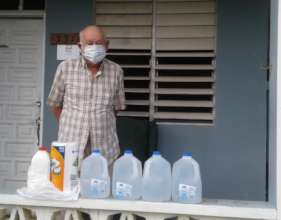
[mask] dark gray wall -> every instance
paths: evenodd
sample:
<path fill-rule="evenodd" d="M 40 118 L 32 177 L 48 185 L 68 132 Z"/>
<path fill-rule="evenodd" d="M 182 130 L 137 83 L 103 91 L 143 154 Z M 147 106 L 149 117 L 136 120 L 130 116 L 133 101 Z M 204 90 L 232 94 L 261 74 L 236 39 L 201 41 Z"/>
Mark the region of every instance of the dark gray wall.
<path fill-rule="evenodd" d="M 51 33 L 68 33 L 79 32 L 81 28 L 87 25 L 92 24 L 94 20 L 93 11 L 93 0 L 85 0 L 81 1 L 75 0 L 46 0 L 46 51 L 45 66 L 45 70 L 44 101 L 45 99 L 44 108 L 44 112 L 43 143 L 44 145 L 49 146 L 51 142 L 57 138 L 57 123 L 54 118 L 50 110 L 46 105 L 46 101 L 51 87 L 56 68 L 59 63 L 56 59 L 56 46 L 49 44 L 49 38 Z"/>
<path fill-rule="evenodd" d="M 203 196 L 210 198 L 217 198 L 251 200 L 265 200 L 266 196 L 266 84 L 266 71 L 259 67 L 267 63 L 268 37 L 268 13 L 269 1 L 259 0 L 218 0 L 217 9 L 218 14 L 217 21 L 217 42 L 216 99 L 216 118 L 214 126 L 185 126 L 159 125 L 159 148 L 171 162 L 175 161 L 184 150 L 192 151 L 195 157 L 201 165 L 203 182 Z"/>

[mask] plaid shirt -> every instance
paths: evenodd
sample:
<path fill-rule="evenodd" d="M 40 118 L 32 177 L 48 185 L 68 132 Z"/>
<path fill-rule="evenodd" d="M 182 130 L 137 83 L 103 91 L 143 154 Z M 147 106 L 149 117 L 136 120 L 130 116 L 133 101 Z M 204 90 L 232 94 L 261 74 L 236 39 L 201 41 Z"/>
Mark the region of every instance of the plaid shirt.
<path fill-rule="evenodd" d="M 88 139 L 90 138 L 91 147 L 100 149 L 102 154 L 107 158 L 109 165 L 117 158 L 120 152 L 118 139 L 116 131 L 116 120 L 114 110 L 120 110 L 125 109 L 125 101 L 123 79 L 123 71 L 119 65 L 105 58 L 95 78 L 92 75 L 86 65 L 86 61 L 82 58 L 75 60 L 67 60 L 60 63 L 57 69 L 52 87 L 47 102 L 48 106 L 62 106 L 62 112 L 59 121 L 59 126 L 58 141 L 65 142 L 75 142 L 79 144 L 79 157 L 81 162 Z"/>

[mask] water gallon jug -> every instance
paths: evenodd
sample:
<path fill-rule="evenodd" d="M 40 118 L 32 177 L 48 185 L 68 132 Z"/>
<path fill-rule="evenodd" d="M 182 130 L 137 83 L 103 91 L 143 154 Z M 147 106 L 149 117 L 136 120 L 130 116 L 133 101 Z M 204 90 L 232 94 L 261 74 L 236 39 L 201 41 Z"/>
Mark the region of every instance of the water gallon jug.
<path fill-rule="evenodd" d="M 49 181 L 50 179 L 50 159 L 49 154 L 46 147 L 40 147 L 36 153 L 34 155 L 31 161 L 31 163 L 29 167 L 28 172 L 27 184 L 28 188 L 33 188 L 45 181 Z"/>
<path fill-rule="evenodd" d="M 107 161 L 101 154 L 99 150 L 94 150 L 91 155 L 90 155 L 82 161 L 81 168 L 81 173 L 80 177 L 81 185 L 81 193 L 82 197 L 88 198 L 99 199 L 108 197 L 110 193 L 110 179 L 108 171 L 108 166 Z"/>
<path fill-rule="evenodd" d="M 190 153 L 185 153 L 182 157 L 182 158 L 175 162 L 173 166 L 172 175 L 172 195 L 173 201 L 184 203 L 200 203 L 202 200 L 202 185 L 201 181 L 200 168 L 198 163 L 192 158 L 192 154 Z"/>
<path fill-rule="evenodd" d="M 113 166 L 113 176 L 112 191 L 113 197 L 117 199 L 132 200 L 136 200 L 140 198 L 141 196 L 141 187 L 142 169 L 141 162 L 135 157 L 134 156 L 131 150 L 126 150 L 123 156 L 116 160 Z"/>
<path fill-rule="evenodd" d="M 161 202 L 165 201 L 169 201 L 171 197 L 171 181 L 172 183 L 171 174 L 171 166 L 169 162 L 161 156 L 160 152 L 156 151 L 154 151 L 152 156 L 145 163 L 144 167 L 144 171 L 142 185 L 142 194 L 143 200 L 150 201 Z"/>

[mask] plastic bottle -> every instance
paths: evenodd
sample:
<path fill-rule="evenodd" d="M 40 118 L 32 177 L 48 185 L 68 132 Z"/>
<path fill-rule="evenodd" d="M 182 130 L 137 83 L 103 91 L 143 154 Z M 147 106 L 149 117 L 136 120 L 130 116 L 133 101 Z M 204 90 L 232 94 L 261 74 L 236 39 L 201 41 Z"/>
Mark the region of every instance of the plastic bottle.
<path fill-rule="evenodd" d="M 81 168 L 81 173 L 80 177 L 81 185 L 81 193 L 82 197 L 89 198 L 99 199 L 108 197 L 110 193 L 110 179 L 108 171 L 108 166 L 107 161 L 101 154 L 99 150 L 94 150 L 91 155 L 86 158 L 82 161 Z"/>
<path fill-rule="evenodd" d="M 132 200 L 136 200 L 140 198 L 141 196 L 141 187 L 142 169 L 141 162 L 135 157 L 134 156 L 131 150 L 126 150 L 123 156 L 116 160 L 113 166 L 113 176 L 112 191 L 113 197 L 117 199 Z"/>
<path fill-rule="evenodd" d="M 182 158 L 175 162 L 173 166 L 172 185 L 172 197 L 174 201 L 184 203 L 200 203 L 202 200 L 202 187 L 200 169 L 199 164 L 192 158 L 192 154 L 190 153 L 186 153 L 184 154 L 183 154 Z"/>
<path fill-rule="evenodd" d="M 36 152 L 32 158 L 31 163 L 29 167 L 28 172 L 27 184 L 28 188 L 33 188 L 42 183 L 42 181 L 49 181 L 50 179 L 50 159 L 49 154 L 46 147 L 40 147 L 37 152 Z"/>
<path fill-rule="evenodd" d="M 171 199 L 171 181 L 172 183 L 171 174 L 171 166 L 169 162 L 161 156 L 160 152 L 158 151 L 154 151 L 152 157 L 149 158 L 145 163 L 144 168 L 144 172 L 142 184 L 142 194 L 143 200 L 159 202 L 168 201 Z"/>

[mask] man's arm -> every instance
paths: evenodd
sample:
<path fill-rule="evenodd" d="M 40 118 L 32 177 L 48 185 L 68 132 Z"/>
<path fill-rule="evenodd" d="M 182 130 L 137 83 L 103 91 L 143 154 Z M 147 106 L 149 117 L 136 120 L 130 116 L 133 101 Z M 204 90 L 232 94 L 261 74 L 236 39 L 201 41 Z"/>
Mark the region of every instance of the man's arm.
<path fill-rule="evenodd" d="M 51 111 L 52 111 L 57 121 L 59 121 L 60 116 L 62 111 L 63 106 L 64 92 L 65 91 L 64 84 L 64 80 L 62 66 L 63 63 L 61 63 L 58 67 L 55 75 L 52 87 L 50 93 L 48 97 L 47 104 L 51 107 Z"/>
<path fill-rule="evenodd" d="M 116 113 L 120 110 L 124 110 L 126 108 L 125 101 L 125 95 L 124 86 L 123 71 L 121 68 L 118 76 L 117 87 L 117 89 L 115 94 L 114 103 L 115 109 L 115 113 Z"/>
<path fill-rule="evenodd" d="M 53 107 L 51 108 L 54 115 L 57 121 L 59 121 L 60 116 L 62 111 L 62 107 Z"/>

